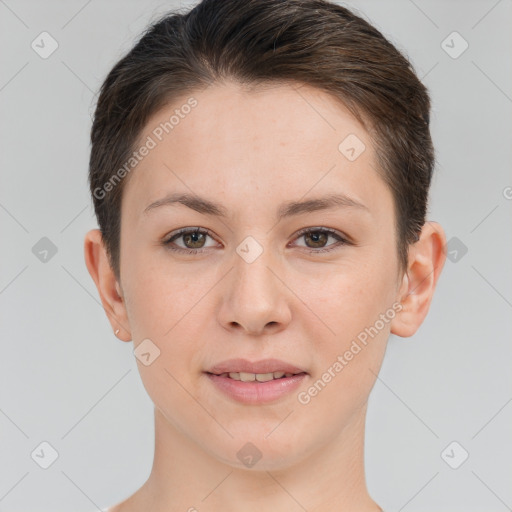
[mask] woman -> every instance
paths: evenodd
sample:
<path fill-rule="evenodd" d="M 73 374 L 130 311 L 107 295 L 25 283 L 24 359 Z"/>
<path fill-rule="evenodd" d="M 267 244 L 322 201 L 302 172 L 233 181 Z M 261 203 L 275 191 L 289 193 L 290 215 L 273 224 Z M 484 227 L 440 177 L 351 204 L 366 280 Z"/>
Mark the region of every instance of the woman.
<path fill-rule="evenodd" d="M 434 155 L 429 129 L 430 96 L 405 57 L 372 26 L 343 7 L 322 0 L 204 0 L 186 14 L 170 13 L 151 26 L 128 54 L 116 64 L 102 85 L 91 134 L 90 187 L 100 228 L 86 233 L 85 259 L 115 334 L 124 341 L 133 341 L 142 381 L 155 406 L 155 453 L 151 475 L 138 491 L 110 510 L 114 512 L 151 511 L 377 511 L 382 510 L 367 492 L 364 469 L 364 432 L 367 402 L 381 365 L 390 333 L 407 338 L 415 333 L 426 317 L 445 258 L 445 233 L 440 225 L 425 219 Z"/>

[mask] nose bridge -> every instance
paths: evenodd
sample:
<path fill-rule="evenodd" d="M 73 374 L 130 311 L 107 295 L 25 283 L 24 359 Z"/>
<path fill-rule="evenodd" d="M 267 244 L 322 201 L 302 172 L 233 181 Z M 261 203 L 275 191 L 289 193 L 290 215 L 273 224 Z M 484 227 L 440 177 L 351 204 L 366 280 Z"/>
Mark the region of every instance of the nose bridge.
<path fill-rule="evenodd" d="M 259 299 L 272 300 L 279 291 L 276 286 L 276 278 L 269 269 L 276 266 L 275 261 L 269 248 L 262 245 L 266 242 L 258 241 L 253 236 L 247 236 L 239 245 L 236 249 L 236 255 L 234 259 L 234 264 L 233 289 L 243 294 L 243 296 L 247 295 L 253 298 L 253 300 Z"/>
<path fill-rule="evenodd" d="M 234 255 L 233 263 L 234 267 L 224 294 L 222 320 L 225 325 L 237 324 L 248 331 L 259 332 L 264 329 L 266 325 L 286 324 L 289 320 L 290 314 L 284 293 L 286 289 L 274 273 L 279 274 L 278 266 L 271 250 L 263 246 L 263 243 L 258 241 L 251 237 L 247 237 L 239 244 Z"/>

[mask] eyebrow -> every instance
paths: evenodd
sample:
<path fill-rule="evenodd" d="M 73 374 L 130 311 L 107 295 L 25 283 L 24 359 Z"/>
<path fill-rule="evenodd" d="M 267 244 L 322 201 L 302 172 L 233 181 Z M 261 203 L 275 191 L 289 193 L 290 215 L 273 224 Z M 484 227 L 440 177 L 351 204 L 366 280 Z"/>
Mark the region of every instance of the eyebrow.
<path fill-rule="evenodd" d="M 353 207 L 370 213 L 369 208 L 362 203 L 344 194 L 338 193 L 301 201 L 291 201 L 283 203 L 279 208 L 277 212 L 277 219 L 281 220 L 284 218 L 317 211 L 331 209 L 338 207 Z M 147 214 L 159 207 L 164 206 L 171 206 L 177 204 L 181 204 L 202 214 L 226 218 L 228 217 L 228 211 L 224 206 L 220 204 L 194 194 L 184 193 L 171 193 L 163 198 L 155 201 L 150 204 L 144 209 L 143 213 Z"/>

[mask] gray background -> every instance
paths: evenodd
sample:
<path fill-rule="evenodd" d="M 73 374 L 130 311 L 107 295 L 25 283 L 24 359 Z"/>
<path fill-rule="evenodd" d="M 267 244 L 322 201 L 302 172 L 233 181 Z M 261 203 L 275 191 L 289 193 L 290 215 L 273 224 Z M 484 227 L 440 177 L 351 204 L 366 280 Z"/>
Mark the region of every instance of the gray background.
<path fill-rule="evenodd" d="M 0 77 L 1 141 L 0 222 L 3 248 L 0 269 L 1 352 L 0 363 L 0 511 L 92 511 L 117 503 L 138 489 L 150 474 L 153 451 L 153 406 L 140 381 L 131 345 L 115 339 L 84 263 L 83 240 L 86 231 L 96 226 L 87 186 L 88 140 L 97 89 L 114 63 L 128 50 L 147 23 L 179 3 L 158 1 L 32 1 L 0 0 L 1 73 Z M 371 21 L 409 57 L 433 96 L 432 131 L 438 159 L 428 218 L 440 222 L 446 230 L 452 260 L 447 260 L 429 315 L 415 337 L 404 339 L 391 336 L 386 359 L 370 399 L 367 427 L 366 467 L 370 493 L 388 512 L 503 511 L 512 508 L 512 373 L 510 369 L 512 350 L 511 194 L 511 188 L 512 34 L 512 1 L 367 0 L 344 3 Z M 30 455 L 45 440 L 58 451 L 58 459 L 45 471 Z M 48 31 L 60 46 L 44 60 L 30 46 L 42 31 Z M 41 241 L 46 236 L 58 249 L 41 262 Z M 452 56 L 462 49 L 462 38 L 447 38 L 455 30 L 470 46 L 457 59 Z M 447 465 L 459 462 L 462 448 L 470 457 L 456 470 Z M 440 455 L 453 440 L 460 444 L 449 456 Z"/>

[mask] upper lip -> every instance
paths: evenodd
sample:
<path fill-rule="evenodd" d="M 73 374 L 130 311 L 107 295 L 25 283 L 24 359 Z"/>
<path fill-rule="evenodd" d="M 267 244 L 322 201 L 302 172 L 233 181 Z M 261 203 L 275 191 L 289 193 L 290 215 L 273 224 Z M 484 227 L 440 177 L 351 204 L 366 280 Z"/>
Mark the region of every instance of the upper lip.
<path fill-rule="evenodd" d="M 210 368 L 207 372 L 218 375 L 225 373 L 238 373 L 242 372 L 247 373 L 262 374 L 282 371 L 282 372 L 295 374 L 308 372 L 298 367 L 277 359 L 266 359 L 252 362 L 241 358 L 237 359 L 231 359 L 221 362 Z"/>

